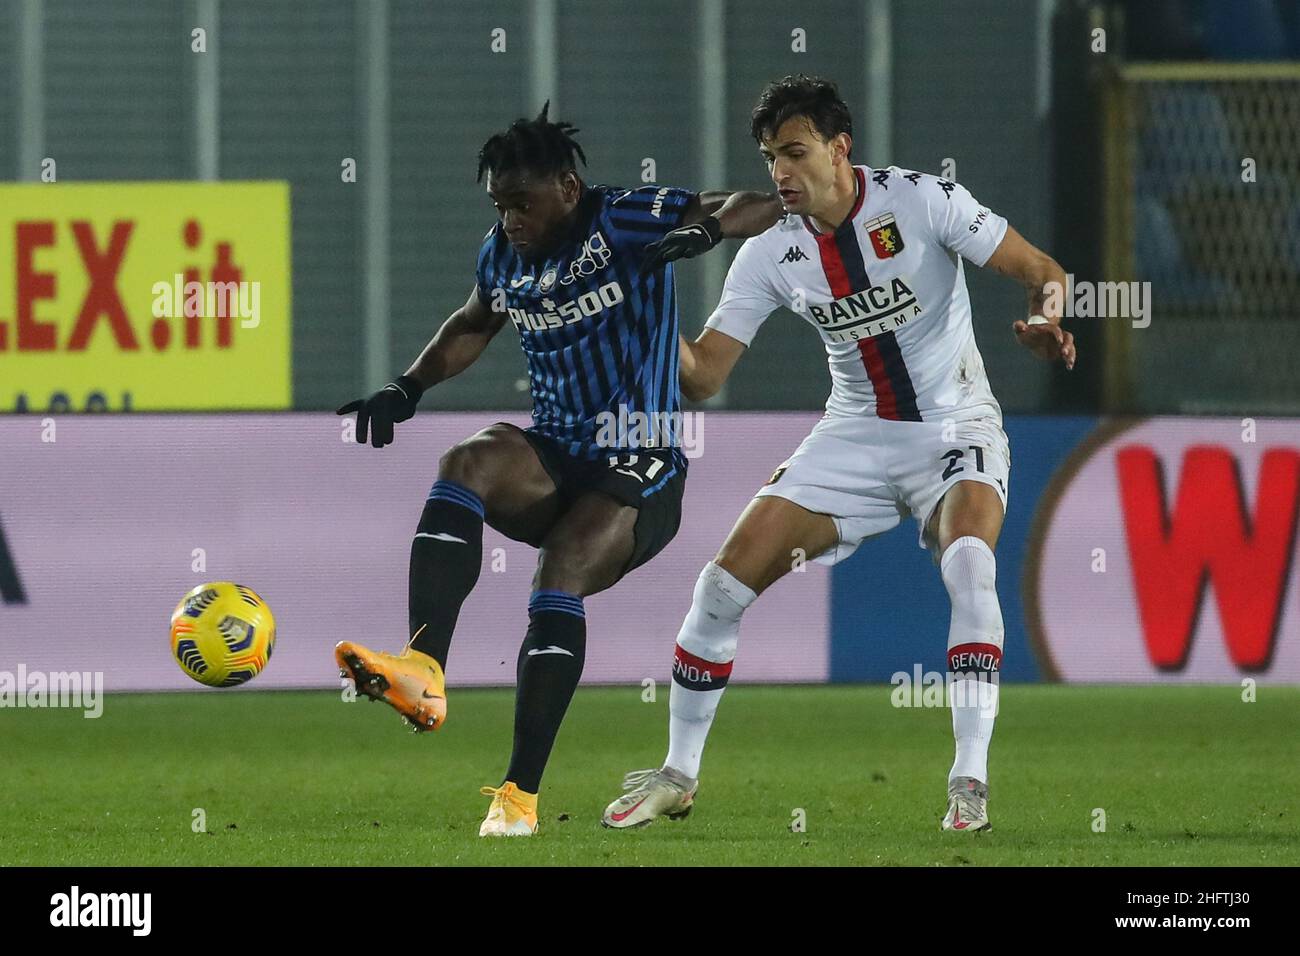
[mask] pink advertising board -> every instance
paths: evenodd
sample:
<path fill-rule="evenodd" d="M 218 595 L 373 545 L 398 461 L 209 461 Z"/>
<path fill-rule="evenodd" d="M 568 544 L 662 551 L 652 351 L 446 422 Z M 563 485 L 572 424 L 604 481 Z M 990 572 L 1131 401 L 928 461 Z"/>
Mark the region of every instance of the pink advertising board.
<path fill-rule="evenodd" d="M 198 688 L 169 657 L 168 617 L 181 595 L 203 581 L 230 580 L 250 586 L 266 599 L 277 617 L 275 657 L 250 688 L 338 687 L 331 649 L 342 638 L 396 651 L 406 638 L 407 562 L 411 538 L 442 452 L 497 419 L 526 425 L 525 416 L 484 413 L 424 413 L 398 427 L 396 443 L 380 451 L 343 440 L 342 420 L 331 414 L 57 416 L 52 435 L 41 416 L 0 416 L 0 527 L 24 601 L 0 603 L 0 671 L 103 671 L 105 691 Z M 588 651 L 584 682 L 614 683 L 669 679 L 674 638 L 690 602 L 695 579 L 749 499 L 817 421 L 817 413 L 705 413 L 694 421 L 700 454 L 690 462 L 681 531 L 660 555 L 609 591 L 587 599 Z M 512 685 L 517 650 L 524 633 L 535 551 L 486 529 L 482 577 L 462 612 L 447 671 L 453 685 Z M 829 675 L 828 569 L 810 564 L 770 589 L 746 616 L 734 679 L 757 682 L 820 682 Z"/>

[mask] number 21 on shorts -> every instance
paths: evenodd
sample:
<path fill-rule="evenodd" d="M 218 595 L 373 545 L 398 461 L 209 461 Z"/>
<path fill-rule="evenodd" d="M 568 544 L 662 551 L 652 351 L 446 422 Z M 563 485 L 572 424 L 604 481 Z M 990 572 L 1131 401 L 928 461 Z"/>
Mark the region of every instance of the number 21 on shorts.
<path fill-rule="evenodd" d="M 608 461 L 609 466 L 617 472 L 636 478 L 643 483 L 651 481 L 663 467 L 665 463 L 663 458 L 650 456 L 643 456 L 633 453 L 625 453 L 621 456 L 624 460 L 620 462 L 620 456 L 616 455 L 609 456 Z"/>
<path fill-rule="evenodd" d="M 941 477 L 941 481 L 947 481 L 951 476 L 964 470 L 964 466 L 958 462 L 964 457 L 964 449 L 954 448 L 942 454 L 940 459 L 946 459 L 948 463 Z M 975 453 L 975 467 L 977 472 L 984 473 L 984 449 L 979 446 L 972 445 L 967 447 Z"/>

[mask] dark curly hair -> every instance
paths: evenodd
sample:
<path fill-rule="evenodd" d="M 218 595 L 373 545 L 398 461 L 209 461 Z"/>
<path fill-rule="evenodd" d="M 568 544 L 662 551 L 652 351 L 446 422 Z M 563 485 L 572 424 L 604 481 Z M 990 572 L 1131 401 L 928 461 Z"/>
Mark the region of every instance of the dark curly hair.
<path fill-rule="evenodd" d="M 576 168 L 577 158 L 586 164 L 585 155 L 573 135 L 580 131 L 568 122 L 552 122 L 548 119 L 549 99 L 539 115 L 531 120 L 519 118 L 504 132 L 496 133 L 487 140 L 479 151 L 477 180 L 481 181 L 486 171 L 496 175 L 512 170 L 524 169 L 546 176 L 557 176 Z"/>
<path fill-rule="evenodd" d="M 760 145 L 764 138 L 772 138 L 782 125 L 792 117 L 804 116 L 824 140 L 829 140 L 840 133 L 846 133 L 852 138 L 852 117 L 834 82 L 823 78 L 798 74 L 788 75 L 765 86 L 751 114 L 751 135 Z"/>

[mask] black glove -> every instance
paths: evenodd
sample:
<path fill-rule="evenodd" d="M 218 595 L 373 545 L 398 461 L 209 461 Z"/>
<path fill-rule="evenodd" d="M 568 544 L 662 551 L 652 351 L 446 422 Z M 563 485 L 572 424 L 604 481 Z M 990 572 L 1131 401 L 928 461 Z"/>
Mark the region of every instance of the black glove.
<path fill-rule="evenodd" d="M 700 222 L 678 228 L 669 232 L 661 239 L 646 246 L 640 272 L 644 275 L 662 268 L 666 263 L 682 258 L 691 258 L 707 252 L 716 246 L 722 239 L 722 229 L 717 217 L 709 216 Z"/>
<path fill-rule="evenodd" d="M 372 447 L 379 448 L 393 442 L 394 424 L 412 418 L 424 389 L 413 377 L 403 375 L 368 398 L 355 400 L 337 409 L 337 415 L 345 415 L 357 411 L 356 441 L 362 444 L 366 442 L 369 429 Z"/>

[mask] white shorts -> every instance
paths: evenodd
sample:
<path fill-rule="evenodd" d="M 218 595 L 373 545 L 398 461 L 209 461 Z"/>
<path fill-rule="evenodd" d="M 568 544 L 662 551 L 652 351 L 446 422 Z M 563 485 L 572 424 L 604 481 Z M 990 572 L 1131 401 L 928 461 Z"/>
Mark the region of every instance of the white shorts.
<path fill-rule="evenodd" d="M 840 543 L 814 560 L 832 565 L 850 556 L 866 538 L 891 530 L 909 513 L 918 521 L 918 544 L 926 549 L 924 530 L 932 512 L 946 491 L 959 481 L 976 479 L 997 489 L 1005 512 L 1010 464 L 1009 443 L 998 419 L 986 416 L 963 421 L 908 422 L 871 417 L 827 416 L 823 418 L 756 496 L 776 495 L 814 512 L 828 514 L 835 520 Z"/>

